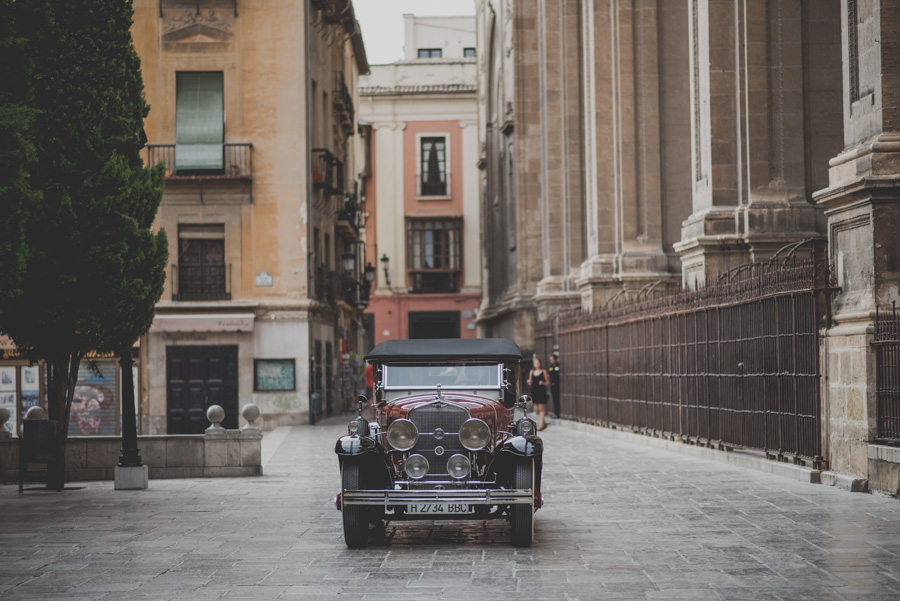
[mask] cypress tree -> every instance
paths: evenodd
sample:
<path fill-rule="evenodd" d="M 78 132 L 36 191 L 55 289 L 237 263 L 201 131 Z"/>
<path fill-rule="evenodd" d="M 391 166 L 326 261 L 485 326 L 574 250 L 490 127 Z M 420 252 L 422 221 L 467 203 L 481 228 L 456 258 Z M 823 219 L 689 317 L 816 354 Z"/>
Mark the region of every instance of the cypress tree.
<path fill-rule="evenodd" d="M 165 233 L 150 230 L 162 195 L 163 165 L 145 168 L 141 158 L 143 120 L 150 109 L 144 98 L 140 64 L 131 38 L 132 2 L 123 0 L 16 0 L 12 5 L 16 32 L 25 40 L 24 49 L 30 62 L 29 103 L 34 115 L 27 134 L 34 148 L 34 161 L 28 167 L 29 178 L 40 197 L 20 200 L 24 245 L 21 285 L 0 307 L 0 330 L 11 336 L 22 354 L 32 361 L 43 360 L 48 368 L 48 417 L 57 420 L 60 461 L 47 486 L 58 491 L 64 485 L 64 461 L 71 406 L 79 366 L 90 351 L 130 353 L 133 344 L 150 326 L 155 304 L 162 294 L 168 250 Z"/>

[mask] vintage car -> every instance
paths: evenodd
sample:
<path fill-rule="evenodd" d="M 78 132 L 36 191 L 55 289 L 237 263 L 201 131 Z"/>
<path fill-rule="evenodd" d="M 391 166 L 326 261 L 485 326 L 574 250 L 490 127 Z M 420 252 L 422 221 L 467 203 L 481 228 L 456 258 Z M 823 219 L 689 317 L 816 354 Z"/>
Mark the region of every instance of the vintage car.
<path fill-rule="evenodd" d="M 533 542 L 534 512 L 542 505 L 541 480 L 543 441 L 536 434 L 535 422 L 523 412 L 528 396 L 519 397 L 521 350 L 507 339 L 390 340 L 377 345 L 365 359 L 374 365 L 374 422 L 361 415 L 349 423 L 348 433 L 336 443 L 343 487 L 335 502 L 342 514 L 345 542 L 350 549 L 366 546 L 370 525 L 396 520 L 501 519 L 510 521 L 513 544 L 527 547 Z M 360 396 L 360 409 L 369 400 Z"/>

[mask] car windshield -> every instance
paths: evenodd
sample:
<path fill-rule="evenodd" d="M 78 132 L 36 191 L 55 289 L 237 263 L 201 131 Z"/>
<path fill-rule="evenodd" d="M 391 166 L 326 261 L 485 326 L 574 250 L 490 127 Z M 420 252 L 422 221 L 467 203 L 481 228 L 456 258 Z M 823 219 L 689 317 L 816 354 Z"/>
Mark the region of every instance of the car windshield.
<path fill-rule="evenodd" d="M 405 365 L 390 365 L 385 367 L 385 388 L 392 389 L 433 389 L 439 383 L 443 389 L 468 389 L 501 388 L 500 374 L 502 367 L 498 364 L 487 364 L 455 363 L 453 364 Z"/>

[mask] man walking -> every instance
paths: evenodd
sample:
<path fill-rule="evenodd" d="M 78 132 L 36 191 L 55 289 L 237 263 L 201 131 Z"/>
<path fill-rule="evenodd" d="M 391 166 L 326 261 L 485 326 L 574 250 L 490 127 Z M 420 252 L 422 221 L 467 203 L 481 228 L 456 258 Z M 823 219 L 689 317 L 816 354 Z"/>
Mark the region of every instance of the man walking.
<path fill-rule="evenodd" d="M 553 401 L 553 412 L 552 417 L 557 419 L 561 416 L 560 403 L 560 366 L 557 353 L 553 353 L 550 357 L 550 363 L 547 370 L 550 378 L 550 391 Z"/>

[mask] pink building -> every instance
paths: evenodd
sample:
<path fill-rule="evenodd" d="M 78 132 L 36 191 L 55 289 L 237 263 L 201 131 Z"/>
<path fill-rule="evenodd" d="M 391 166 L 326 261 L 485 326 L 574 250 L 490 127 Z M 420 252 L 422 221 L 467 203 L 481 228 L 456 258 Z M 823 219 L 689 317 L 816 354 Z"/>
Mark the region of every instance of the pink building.
<path fill-rule="evenodd" d="M 366 206 L 368 210 L 365 231 L 366 256 L 378 273 L 365 318 L 370 345 L 389 339 L 477 337 L 474 321 L 481 299 L 481 253 L 478 175 L 477 109 L 474 17 L 417 18 L 407 14 L 407 59 L 392 64 L 371 66 L 371 75 L 360 79 L 360 118 L 370 130 L 370 177 L 366 179 Z M 428 48 L 417 48 L 416 40 L 427 40 Z"/>

